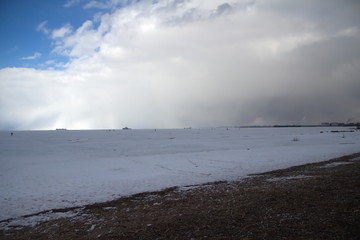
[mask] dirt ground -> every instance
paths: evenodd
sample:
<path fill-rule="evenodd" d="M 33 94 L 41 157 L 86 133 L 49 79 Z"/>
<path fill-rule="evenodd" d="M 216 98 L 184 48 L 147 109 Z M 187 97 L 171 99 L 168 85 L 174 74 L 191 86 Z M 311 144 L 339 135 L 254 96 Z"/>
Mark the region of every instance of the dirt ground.
<path fill-rule="evenodd" d="M 170 188 L 162 191 L 139 194 L 109 202 L 91 205 L 80 208 L 52 210 L 57 212 L 77 211 L 77 216 L 70 218 L 66 218 L 44 222 L 34 227 L 15 228 L 0 232 L 0 239 L 360 239 L 360 153 L 324 162 L 299 166 L 250 176 L 238 181 L 209 183 L 202 185 Z"/>

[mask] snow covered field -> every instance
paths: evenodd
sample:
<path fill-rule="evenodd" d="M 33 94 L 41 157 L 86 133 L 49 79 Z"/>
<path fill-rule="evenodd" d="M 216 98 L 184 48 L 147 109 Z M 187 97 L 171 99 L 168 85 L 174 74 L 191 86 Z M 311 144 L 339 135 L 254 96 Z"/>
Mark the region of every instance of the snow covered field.
<path fill-rule="evenodd" d="M 0 220 L 17 217 L 51 209 L 69 207 L 110 200 L 135 193 L 158 190 L 171 186 L 188 185 L 220 180 L 231 180 L 241 178 L 249 174 L 320 161 L 360 151 L 360 132 L 332 132 L 331 131 L 348 131 L 350 128 L 320 127 L 304 128 L 235 128 L 162 130 L 125 130 L 61 131 L 16 131 L 13 136 L 8 132 L 0 132 Z"/>

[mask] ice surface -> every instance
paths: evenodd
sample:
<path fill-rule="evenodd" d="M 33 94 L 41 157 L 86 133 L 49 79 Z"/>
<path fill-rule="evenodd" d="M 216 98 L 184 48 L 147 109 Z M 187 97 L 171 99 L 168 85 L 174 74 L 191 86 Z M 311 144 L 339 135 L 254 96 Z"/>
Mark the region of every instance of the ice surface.
<path fill-rule="evenodd" d="M 8 219 L 51 209 L 70 207 L 110 200 L 120 197 L 146 191 L 153 191 L 173 186 L 182 186 L 222 180 L 233 180 L 251 174 L 319 161 L 357 152 L 360 148 L 360 132 L 351 132 L 345 133 L 346 140 L 354 144 L 343 144 L 343 133 L 330 133 L 331 130 L 349 130 L 345 128 L 234 128 L 198 129 L 109 131 L 105 130 L 83 131 L 16 131 L 13 136 L 8 132 L 0 132 L 0 220 Z M 295 136 L 299 141 L 293 141 Z"/>

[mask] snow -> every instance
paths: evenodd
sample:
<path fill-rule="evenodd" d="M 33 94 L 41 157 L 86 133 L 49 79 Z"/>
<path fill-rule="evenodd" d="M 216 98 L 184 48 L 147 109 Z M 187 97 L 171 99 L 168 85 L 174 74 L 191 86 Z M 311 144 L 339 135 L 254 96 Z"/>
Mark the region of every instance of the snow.
<path fill-rule="evenodd" d="M 282 177 L 277 177 L 268 179 L 265 181 L 272 182 L 276 182 L 290 180 L 295 180 L 308 178 L 312 178 L 312 176 L 300 175 L 296 176 Z"/>
<path fill-rule="evenodd" d="M 51 212 L 42 213 L 37 215 L 25 217 L 21 217 L 13 219 L 11 221 L 3 223 L 0 223 L 0 229 L 2 230 L 15 229 L 20 229 L 24 226 L 30 226 L 34 227 L 35 226 L 40 222 L 41 222 L 58 219 L 62 218 L 66 218 L 75 217 L 80 213 L 80 211 L 76 211 L 58 212 L 53 212 L 49 211 Z"/>
<path fill-rule="evenodd" d="M 329 168 L 338 166 L 343 165 L 353 164 L 350 162 L 332 162 L 334 163 L 330 163 L 323 166 L 320 168 Z"/>
<path fill-rule="evenodd" d="M 155 130 L 138 130 L 46 131 L 16 131 L 13 136 L 7 131 L 0 132 L 0 221 L 53 209 L 71 207 L 116 199 L 116 198 L 146 191 L 154 191 L 173 186 L 183 186 L 223 180 L 235 180 L 251 174 L 314 162 L 317 162 L 360 151 L 360 132 L 332 133 L 331 130 L 345 131 L 350 128 L 302 128 L 237 128 Z M 299 141 L 292 141 L 296 137 Z"/>
<path fill-rule="evenodd" d="M 356 157 L 358 158 L 353 158 L 352 161 L 360 161 L 360 157 Z"/>

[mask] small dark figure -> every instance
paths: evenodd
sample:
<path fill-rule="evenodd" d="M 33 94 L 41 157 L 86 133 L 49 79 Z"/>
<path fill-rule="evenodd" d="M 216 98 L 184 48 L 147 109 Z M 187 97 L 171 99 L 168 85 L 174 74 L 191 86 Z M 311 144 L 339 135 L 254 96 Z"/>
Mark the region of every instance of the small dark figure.
<path fill-rule="evenodd" d="M 13 136 L 13 132 L 11 132 L 11 136 Z"/>

